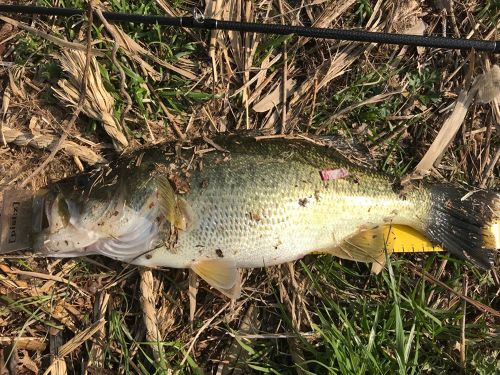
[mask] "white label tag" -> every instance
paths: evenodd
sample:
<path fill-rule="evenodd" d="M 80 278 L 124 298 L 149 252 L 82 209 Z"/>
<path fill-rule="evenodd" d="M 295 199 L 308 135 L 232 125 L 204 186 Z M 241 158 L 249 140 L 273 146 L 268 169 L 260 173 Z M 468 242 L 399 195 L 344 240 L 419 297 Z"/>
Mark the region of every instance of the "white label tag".
<path fill-rule="evenodd" d="M 31 247 L 32 227 L 33 197 L 33 193 L 25 190 L 11 190 L 3 192 L 3 205 L 0 218 L 0 254 L 14 251 L 27 249 Z"/>

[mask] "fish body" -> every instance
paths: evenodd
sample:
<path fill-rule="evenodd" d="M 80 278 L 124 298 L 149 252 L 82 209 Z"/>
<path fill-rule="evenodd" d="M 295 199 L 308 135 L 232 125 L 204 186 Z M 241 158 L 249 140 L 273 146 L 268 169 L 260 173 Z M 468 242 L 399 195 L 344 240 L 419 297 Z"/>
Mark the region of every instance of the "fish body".
<path fill-rule="evenodd" d="M 498 241 L 491 229 L 499 215 L 500 198 L 497 192 L 480 191 L 461 201 L 466 192 L 461 189 L 445 185 L 415 187 L 404 193 L 395 187 L 394 180 L 373 170 L 358 167 L 338 155 L 334 150 L 302 140 L 280 139 L 259 140 L 235 136 L 216 137 L 208 146 L 201 141 L 183 145 L 172 143 L 141 150 L 124 157 L 111 167 L 54 184 L 45 195 L 46 228 L 38 235 L 33 246 L 37 253 L 52 256 L 75 256 L 99 254 L 134 264 L 156 267 L 191 268 L 221 291 L 232 290 L 237 282 L 237 269 L 269 266 L 295 260 L 314 252 L 328 253 L 348 259 L 382 265 L 389 238 L 384 238 L 383 228 L 393 225 L 405 225 L 425 235 L 434 243 L 485 268 L 492 265 Z"/>
<path fill-rule="evenodd" d="M 239 144 L 222 144 L 229 152 L 226 158 L 215 152 L 204 156 L 204 169 L 192 171 L 189 190 L 183 197 L 192 211 L 193 223 L 188 230 L 179 231 L 177 240 L 171 249 L 161 247 L 151 253 L 151 259 L 141 258 L 133 262 L 141 264 L 167 265 L 171 267 L 189 267 L 194 260 L 225 258 L 233 260 L 237 267 L 248 268 L 269 266 L 295 260 L 313 252 L 330 251 L 362 228 L 388 222 L 392 218 L 394 223 L 419 226 L 420 222 L 414 218 L 418 211 L 423 215 L 428 207 L 428 198 L 423 191 L 405 200 L 394 191 L 390 180 L 378 174 L 353 168 L 338 158 L 334 158 L 322 148 L 313 147 L 305 142 L 286 142 L 282 140 L 259 142 L 244 140 Z M 341 170 L 349 170 L 347 178 L 323 182 L 320 175 L 320 170 Z"/>

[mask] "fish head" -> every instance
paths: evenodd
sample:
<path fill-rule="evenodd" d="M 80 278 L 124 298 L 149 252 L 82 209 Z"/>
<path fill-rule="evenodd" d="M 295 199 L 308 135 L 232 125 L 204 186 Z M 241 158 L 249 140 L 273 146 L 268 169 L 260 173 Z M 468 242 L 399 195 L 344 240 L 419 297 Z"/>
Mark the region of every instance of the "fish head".
<path fill-rule="evenodd" d="M 87 248 L 106 235 L 112 236 L 117 224 L 115 219 L 123 209 L 125 202 L 125 196 L 118 187 L 112 184 L 96 184 L 94 179 L 84 175 L 68 179 L 53 185 L 46 189 L 41 199 L 43 203 L 40 205 L 42 224 L 38 232 L 34 234 L 33 250 L 52 255 L 73 256 L 74 252 L 81 254 L 82 250 Z"/>
<path fill-rule="evenodd" d="M 99 236 L 95 231 L 89 230 L 84 223 L 89 221 L 92 217 L 87 210 L 91 209 L 95 210 L 104 204 L 97 201 L 87 204 L 74 197 L 68 196 L 61 192 L 49 192 L 43 197 L 44 203 L 42 208 L 42 223 L 41 230 L 34 235 L 33 246 L 34 251 L 39 251 L 43 253 L 60 254 L 63 256 L 70 256 L 71 252 L 88 246 L 95 242 Z"/>
<path fill-rule="evenodd" d="M 171 227 L 175 227 L 184 230 L 189 226 L 188 218 L 191 218 L 184 201 L 167 190 L 163 184 L 151 178 L 141 183 L 127 177 L 114 184 L 98 183 L 83 189 L 73 186 L 58 186 L 46 194 L 43 207 L 44 225 L 35 238 L 33 250 L 47 256 L 69 257 L 96 254 L 103 255 L 126 261 L 130 261 L 163 244 L 170 236 Z"/>

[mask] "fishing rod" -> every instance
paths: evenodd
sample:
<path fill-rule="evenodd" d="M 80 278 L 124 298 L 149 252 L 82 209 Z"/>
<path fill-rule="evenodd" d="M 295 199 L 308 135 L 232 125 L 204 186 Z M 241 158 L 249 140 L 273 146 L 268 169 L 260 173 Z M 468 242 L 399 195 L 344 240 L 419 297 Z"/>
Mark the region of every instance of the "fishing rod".
<path fill-rule="evenodd" d="M 199 10 L 195 10 L 192 17 L 171 17 L 156 15 L 147 15 L 102 11 L 104 17 L 109 21 L 154 24 L 192 29 L 219 30 L 260 33 L 266 34 L 295 35 L 313 38 L 343 40 L 362 42 L 388 44 L 417 46 L 450 49 L 486 51 L 500 54 L 500 40 L 496 41 L 473 39 L 463 39 L 443 37 L 415 35 L 354 30 L 273 24 L 229 21 L 210 18 L 206 18 Z M 72 8 L 46 7 L 23 5 L 0 4 L 0 13 L 10 13 L 70 17 L 83 15 L 85 10 Z"/>

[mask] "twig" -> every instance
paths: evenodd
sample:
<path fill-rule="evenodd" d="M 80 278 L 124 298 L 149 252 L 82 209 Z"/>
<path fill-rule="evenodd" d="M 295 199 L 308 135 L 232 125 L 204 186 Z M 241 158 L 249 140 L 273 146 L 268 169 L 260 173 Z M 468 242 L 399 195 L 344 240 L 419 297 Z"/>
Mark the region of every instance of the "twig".
<path fill-rule="evenodd" d="M 243 316 L 237 331 L 229 331 L 227 332 L 233 339 L 229 346 L 224 350 L 223 359 L 218 368 L 217 374 L 237 374 L 242 373 L 240 366 L 249 357 L 249 353 L 242 348 L 237 339 L 249 340 L 254 338 L 261 339 L 263 335 L 258 334 L 261 322 L 259 318 L 259 308 L 254 305 L 250 305 Z M 270 334 L 272 336 L 276 334 Z"/>
<path fill-rule="evenodd" d="M 125 54 L 132 60 L 136 62 L 151 75 L 154 80 L 161 80 L 162 78 L 159 72 L 156 71 L 152 66 L 142 59 L 139 55 L 143 56 L 151 60 L 156 64 L 181 75 L 190 80 L 196 80 L 198 76 L 187 70 L 171 64 L 157 57 L 148 50 L 144 48 L 132 38 L 126 34 L 123 30 L 116 25 L 110 24 L 111 28 L 118 38 L 119 44 Z"/>
<path fill-rule="evenodd" d="M 3 128 L 4 127 L 4 123 L 6 116 L 7 110 L 10 102 L 11 94 L 11 89 L 7 86 L 4 91 L 2 98 L 2 112 L 0 122 L 0 137 L 2 142 L 4 146 L 7 146 L 7 143 Z"/>
<path fill-rule="evenodd" d="M 55 44 L 64 49 L 70 49 L 82 51 L 85 51 L 89 48 L 79 43 L 69 42 L 65 40 L 46 33 L 42 31 L 38 30 L 23 23 L 10 18 L 4 16 L 0 16 L 0 20 L 1 20 L 14 26 L 29 32 Z M 104 56 L 103 52 L 92 48 L 90 53 L 94 56 Z"/>
<path fill-rule="evenodd" d="M 230 96 L 230 98 L 235 97 L 252 84 L 260 79 L 268 73 L 268 69 L 275 65 L 281 58 L 283 54 L 279 53 L 273 57 L 269 62 L 263 63 L 260 69 L 257 74 L 256 74 L 248 81 L 243 85 L 234 91 Z M 254 89 L 249 99 L 249 103 L 253 102 L 256 91 L 259 91 L 259 87 L 262 85 L 258 85 L 260 86 Z"/>
<path fill-rule="evenodd" d="M 40 351 L 40 352 L 44 351 L 46 347 L 46 343 L 45 343 L 43 338 L 35 337 L 29 337 L 19 336 L 17 337 L 0 337 L 0 347 L 7 345 L 15 345 L 16 349 L 20 349 L 36 351 Z"/>
<path fill-rule="evenodd" d="M 197 340 L 201 334 L 215 319 L 218 316 L 230 305 L 230 301 L 223 306 L 223 307 L 204 323 L 202 327 L 200 328 L 195 336 L 192 340 L 187 351 L 186 352 L 180 364 L 182 366 L 184 365 L 188 358 Z"/>
<path fill-rule="evenodd" d="M 192 328 L 193 326 L 194 318 L 196 310 L 196 297 L 198 290 L 198 277 L 196 273 L 190 269 L 189 270 L 189 287 L 190 317 L 190 323 Z"/>
<path fill-rule="evenodd" d="M 404 94 L 406 93 L 404 89 L 398 89 L 393 91 L 376 95 L 365 100 L 359 101 L 354 104 L 347 107 L 337 112 L 329 117 L 322 126 L 322 129 L 331 124 L 335 120 L 339 119 L 345 116 L 353 110 L 360 107 L 371 104 L 374 104 L 379 102 L 386 101 L 392 96 L 397 95 Z"/>
<path fill-rule="evenodd" d="M 297 332 L 274 333 L 250 334 L 241 333 L 241 328 L 237 335 L 231 332 L 227 332 L 229 336 L 236 337 L 243 339 L 268 339 L 273 340 L 282 339 L 297 338 L 298 333 L 302 337 L 311 337 L 315 338 L 321 335 L 317 332 L 313 331 L 309 332 L 303 332 L 295 333 Z"/>
<path fill-rule="evenodd" d="M 500 317 L 500 312 L 491 307 L 464 295 L 456 291 L 443 282 L 435 278 L 435 277 L 424 271 L 420 271 L 416 269 L 417 265 L 413 265 L 413 272 L 414 272 L 421 277 L 423 277 L 432 282 L 444 288 L 453 294 L 466 301 L 484 313 L 488 313 L 496 317 Z"/>
<path fill-rule="evenodd" d="M 462 372 L 466 373 L 466 338 L 465 334 L 466 314 L 466 306 L 467 302 L 464 298 L 463 302 L 462 313 L 463 314 L 461 324 L 461 334 L 460 353 L 460 357 L 462 369 Z M 468 279 L 467 274 L 463 274 L 463 295 L 467 297 L 468 287 Z"/>
<path fill-rule="evenodd" d="M 89 360 L 87 368 L 92 367 L 103 368 L 104 364 L 104 352 L 102 346 L 105 340 L 106 335 L 105 330 L 105 326 L 103 326 L 96 333 L 97 342 L 93 342 L 90 351 Z M 104 318 L 108 305 L 110 294 L 104 291 L 98 294 L 95 301 L 94 308 L 94 320 L 98 321 Z"/>
<path fill-rule="evenodd" d="M 65 142 L 68 136 L 68 131 L 72 129 L 83 107 L 86 98 L 87 80 L 92 55 L 91 54 L 91 36 L 93 21 L 93 1 L 90 0 L 88 4 L 88 20 L 86 38 L 86 57 L 81 84 L 79 100 L 71 118 L 66 125 L 66 129 L 49 155 L 21 184 L 21 188 L 25 187 L 30 180 L 38 174 L 52 161 L 64 142 Z"/>
<path fill-rule="evenodd" d="M 243 80 L 244 84 L 249 81 L 250 77 L 250 71 L 252 64 L 251 58 L 252 52 L 250 48 L 251 44 L 251 40 L 255 42 L 255 34 L 248 33 L 244 33 L 244 45 L 242 58 L 244 71 L 243 72 Z M 249 104 L 248 100 L 250 95 L 247 87 L 244 91 L 243 99 L 245 104 L 245 122 L 247 130 L 251 128 L 250 121 L 250 117 Z M 250 0 L 245 0 L 243 17 L 245 22 L 251 22 L 252 10 L 252 4 Z"/>
<path fill-rule="evenodd" d="M 213 147 L 217 150 L 221 152 L 225 152 L 228 153 L 230 152 L 226 149 L 225 149 L 209 138 L 205 136 L 202 137 L 204 141 Z"/>
<path fill-rule="evenodd" d="M 56 276 L 49 274 L 47 274 L 36 272 L 27 271 L 11 269 L 7 267 L 5 267 L 1 270 L 9 274 L 25 276 L 32 278 L 35 278 L 55 281 L 71 286 L 77 290 L 80 290 L 79 286 L 72 282 L 68 280 L 61 277 Z"/>
<path fill-rule="evenodd" d="M 477 86 L 475 85 L 469 90 L 464 89 L 460 92 L 451 115 L 446 120 L 429 148 L 416 167 L 414 171 L 402 180 L 403 185 L 414 179 L 421 178 L 426 175 L 436 162 L 446 151 L 457 133 L 464 120 L 468 110 L 473 101 L 477 91 Z"/>
<path fill-rule="evenodd" d="M 84 330 L 78 333 L 70 340 L 66 343 L 60 347 L 58 349 L 56 358 L 54 360 L 44 373 L 44 375 L 47 375 L 52 372 L 59 368 L 65 369 L 65 363 L 64 358 L 75 350 L 79 347 L 85 342 L 89 339 L 105 325 L 106 322 L 103 318 L 90 326 Z"/>
<path fill-rule="evenodd" d="M 450 0 L 449 5 L 450 17 L 452 22 L 453 30 L 455 34 L 455 37 L 460 37 L 461 35 L 457 25 L 457 22 L 454 10 L 454 1 L 452 0 Z"/>
<path fill-rule="evenodd" d="M 176 123 L 175 117 L 171 114 L 167 107 L 163 103 L 161 98 L 158 94 L 153 86 L 148 82 L 147 84 L 149 89 L 153 96 L 157 99 L 158 103 L 170 122 L 170 124 L 172 128 L 178 137 L 182 140 L 186 138 Z"/>
<path fill-rule="evenodd" d="M 295 272 L 293 263 L 287 263 L 290 282 L 292 286 L 291 290 L 292 298 L 290 300 L 290 296 L 287 292 L 286 288 L 281 284 L 283 286 L 280 290 L 280 294 L 285 302 L 284 304 L 291 316 L 292 327 L 296 332 L 300 332 L 300 310 L 297 306 L 296 301 L 297 296 L 301 298 L 298 284 L 295 278 Z M 297 336 L 287 337 L 289 350 L 293 361 L 296 366 L 296 372 L 298 375 L 302 375 L 308 372 L 304 354 L 300 341 Z"/>
<path fill-rule="evenodd" d="M 317 87 L 317 78 L 315 78 L 314 81 L 313 91 L 313 95 L 311 107 L 311 112 L 309 118 L 308 124 L 306 130 L 307 133 L 310 129 L 311 128 L 314 116 L 315 107 L 316 107 Z"/>
<path fill-rule="evenodd" d="M 217 66 L 216 56 L 217 38 L 218 31 L 213 29 L 210 33 L 209 49 L 208 54 L 210 58 L 212 63 L 213 83 L 213 90 L 215 93 L 215 88 L 218 81 Z M 215 1 L 210 4 L 213 6 L 208 9 L 209 12 L 208 17 L 215 18 L 219 16 L 218 12 L 220 9 L 220 1 Z"/>
<path fill-rule="evenodd" d="M 480 186 L 481 188 L 485 188 L 488 180 L 488 178 L 499 161 L 500 157 L 500 148 L 497 148 L 496 152 L 493 158 L 486 169 L 483 174 L 482 179 Z"/>
<path fill-rule="evenodd" d="M 281 125 L 281 134 L 286 134 L 287 110 L 287 90 L 288 64 L 287 43 L 285 40 L 283 43 L 283 73 L 282 96 L 282 102 Z M 281 16 L 281 20 L 282 24 L 285 24 L 284 12 L 283 7 L 282 0 L 278 0 L 279 10 Z"/>

